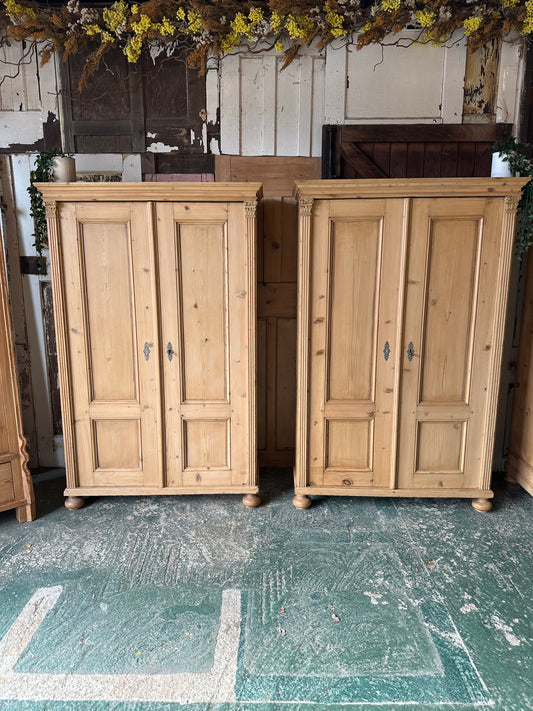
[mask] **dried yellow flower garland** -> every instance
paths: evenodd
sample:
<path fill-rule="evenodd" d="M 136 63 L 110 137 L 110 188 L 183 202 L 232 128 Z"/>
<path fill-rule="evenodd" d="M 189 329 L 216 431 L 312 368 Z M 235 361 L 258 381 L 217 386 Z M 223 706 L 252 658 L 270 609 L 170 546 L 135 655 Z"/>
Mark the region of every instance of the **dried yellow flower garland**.
<path fill-rule="evenodd" d="M 48 60 L 52 52 L 59 51 L 66 55 L 84 52 L 88 55 L 82 83 L 95 71 L 104 53 L 112 47 L 120 47 L 131 64 L 137 62 L 144 47 L 150 44 L 182 46 L 189 48 L 188 63 L 203 70 L 209 57 L 227 54 L 243 43 L 271 47 L 284 54 L 286 65 L 296 57 L 301 47 L 316 40 L 320 49 L 333 41 L 356 42 L 358 49 L 370 43 L 382 43 L 405 28 L 419 29 L 418 42 L 445 43 L 458 28 L 464 31 L 470 49 L 476 49 L 495 37 L 504 37 L 514 30 L 524 37 L 533 34 L 533 0 L 487 0 L 480 2 L 464 0 L 302 0 L 150 0 L 138 4 L 119 0 L 102 9 L 83 5 L 79 0 L 70 0 L 66 6 L 54 9 L 28 0 L 2 0 L 0 7 L 0 25 L 15 39 L 42 43 L 41 53 L 43 62 Z"/>

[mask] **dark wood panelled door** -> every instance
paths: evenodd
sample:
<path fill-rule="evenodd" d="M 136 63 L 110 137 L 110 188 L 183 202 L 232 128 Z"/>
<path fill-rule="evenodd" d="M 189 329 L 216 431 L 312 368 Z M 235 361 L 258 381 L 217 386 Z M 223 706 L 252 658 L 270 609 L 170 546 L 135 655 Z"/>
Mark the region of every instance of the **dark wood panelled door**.
<path fill-rule="evenodd" d="M 153 61 L 150 56 L 144 56 L 137 65 L 129 65 L 121 50 L 110 50 L 103 58 L 101 67 L 80 93 L 78 87 L 86 57 L 72 54 L 62 65 L 62 73 L 65 151 L 81 153 L 143 153 L 152 142 L 166 146 L 166 151 L 203 152 L 202 133 L 205 120 L 205 76 L 199 76 L 198 70 L 188 68 L 184 52 Z"/>
<path fill-rule="evenodd" d="M 323 155 L 322 178 L 361 178 L 365 179 L 386 178 L 490 177 L 493 143 L 511 133 L 512 126 L 505 124 L 437 125 L 424 124 L 420 125 L 323 126 Z"/>

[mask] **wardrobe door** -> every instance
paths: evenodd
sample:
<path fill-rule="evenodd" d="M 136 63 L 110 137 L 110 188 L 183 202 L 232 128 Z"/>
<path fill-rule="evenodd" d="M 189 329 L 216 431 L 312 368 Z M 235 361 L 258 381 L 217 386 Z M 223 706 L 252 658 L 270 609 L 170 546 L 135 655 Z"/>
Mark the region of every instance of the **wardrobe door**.
<path fill-rule="evenodd" d="M 180 203 L 157 203 L 157 233 L 159 257 L 166 436 L 166 486 L 191 491 L 237 491 L 256 483 L 254 409 L 255 370 L 252 362 L 255 352 L 255 321 L 249 305 L 253 302 L 255 285 L 250 243 L 253 235 L 248 234 L 243 203 Z"/>
<path fill-rule="evenodd" d="M 300 271 L 300 291 L 309 278 L 309 395 L 307 485 L 332 492 L 353 487 L 390 487 L 393 483 L 396 449 L 396 428 L 398 401 L 398 370 L 405 248 L 405 202 L 401 199 L 319 200 L 314 202 L 310 249 L 310 271 L 308 275 Z"/>
<path fill-rule="evenodd" d="M 160 487 L 162 483 L 160 397 L 152 217 L 150 203 L 65 203 L 60 206 L 60 242 L 70 360 L 69 372 L 63 374 L 62 386 L 71 383 L 74 442 L 67 442 L 66 447 L 77 447 L 77 472 L 67 471 L 67 492 L 75 487 L 80 494 L 84 489 L 124 487 L 124 493 L 133 488 Z M 69 412 L 66 389 L 62 393 L 64 414 Z"/>
<path fill-rule="evenodd" d="M 500 351 L 506 297 L 504 268 L 499 260 L 504 200 L 479 198 L 413 199 L 410 232 L 403 353 L 398 480 L 398 488 L 433 492 L 470 489 L 488 490 L 490 485 L 496 393 L 501 356 Z"/>

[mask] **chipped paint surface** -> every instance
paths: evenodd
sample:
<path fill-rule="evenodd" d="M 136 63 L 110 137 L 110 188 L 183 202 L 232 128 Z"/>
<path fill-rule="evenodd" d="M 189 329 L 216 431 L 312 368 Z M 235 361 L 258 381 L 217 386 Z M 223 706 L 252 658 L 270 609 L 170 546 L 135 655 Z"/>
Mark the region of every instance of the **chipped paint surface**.
<path fill-rule="evenodd" d="M 519 711 L 531 709 L 532 622 L 527 600 L 532 571 L 531 530 L 526 524 L 533 511 L 533 500 L 522 492 L 497 492 L 495 510 L 482 518 L 463 500 L 378 500 L 343 497 L 317 498 L 305 513 L 292 507 L 289 472 L 278 471 L 262 477 L 264 505 L 251 512 L 234 496 L 97 498 L 75 513 L 62 507 L 63 472 L 52 472 L 35 480 L 39 521 L 21 527 L 11 515 L 0 514 L 0 661 L 0 692 L 8 711 L 99 711 L 110 708 L 167 711 L 161 704 L 173 702 L 172 711 L 195 704 L 195 711 L 275 711 L 286 706 L 299 711 L 337 711 L 344 707 L 446 709 L 457 711 L 477 708 Z M 213 677 L 213 669 L 223 670 L 224 686 Z"/>
<path fill-rule="evenodd" d="M 159 141 L 160 142 L 154 142 L 147 144 L 146 151 L 154 153 L 164 153 L 174 151 L 179 151 L 180 147 L 177 145 L 169 145 Z"/>
<path fill-rule="evenodd" d="M 0 698 L 6 699 L 55 700 L 67 700 L 76 701 L 80 699 L 104 700 L 113 702 L 139 700 L 157 702 L 197 703 L 202 701 L 217 702 L 235 702 L 234 690 L 241 618 L 241 596 L 239 590 L 223 590 L 220 610 L 220 623 L 213 654 L 213 663 L 210 671 L 175 674 L 100 674 L 46 673 L 34 674 L 14 671 L 18 661 L 48 614 L 56 604 L 63 590 L 62 585 L 37 590 L 24 608 L 0 643 Z M 101 609 L 107 613 L 107 604 L 101 604 Z M 136 657 L 142 656 L 142 652 L 136 652 Z"/>
<path fill-rule="evenodd" d="M 475 52 L 467 53 L 464 87 L 464 98 L 463 115 L 471 121 L 479 121 L 486 120 L 492 122 L 496 111 L 500 56 L 500 40 L 493 40 Z"/>
<path fill-rule="evenodd" d="M 496 615 L 492 614 L 490 620 L 495 629 L 496 629 L 504 633 L 505 638 L 511 646 L 521 646 L 521 640 L 513 633 L 513 629 L 511 625 L 507 624 Z"/>

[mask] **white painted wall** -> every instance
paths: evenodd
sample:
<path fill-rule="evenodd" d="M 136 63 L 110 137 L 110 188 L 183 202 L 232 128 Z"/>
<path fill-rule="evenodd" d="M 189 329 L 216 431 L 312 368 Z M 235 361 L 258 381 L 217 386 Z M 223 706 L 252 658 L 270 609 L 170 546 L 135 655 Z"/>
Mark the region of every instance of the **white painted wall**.
<path fill-rule="evenodd" d="M 326 72 L 326 104 L 325 123 L 332 124 L 399 123 L 462 123 L 463 92 L 466 58 L 466 45 L 462 35 L 445 46 L 422 45 L 412 44 L 418 31 L 402 31 L 398 45 L 386 46 L 370 45 L 358 51 L 353 47 L 337 48 L 329 46 L 327 51 Z"/>
<path fill-rule="evenodd" d="M 520 104 L 523 88 L 524 72 L 525 66 L 524 48 L 521 43 L 510 41 L 514 38 L 510 36 L 509 41 L 504 42 L 501 49 L 497 104 L 496 109 L 496 122 L 516 124 L 519 120 Z"/>
<path fill-rule="evenodd" d="M 399 46 L 369 46 L 357 51 L 353 45 L 347 47 L 331 45 L 323 52 L 311 48 L 282 71 L 283 57 L 274 50 L 258 54 L 235 53 L 221 60 L 221 152 L 227 154 L 255 155 L 320 156 L 323 124 L 407 123 L 461 123 L 462 116 L 466 50 L 464 38 L 460 36 L 446 46 L 413 45 L 408 48 L 417 32 L 405 31 Z"/>
<path fill-rule="evenodd" d="M 283 56 L 274 50 L 259 54 L 231 54 L 221 61 L 220 79 L 221 153 L 237 155 L 253 155 L 317 156 L 321 154 L 321 134 L 324 121 L 325 79 L 325 54 L 312 49 L 283 69 Z"/>

